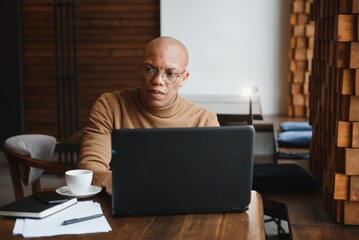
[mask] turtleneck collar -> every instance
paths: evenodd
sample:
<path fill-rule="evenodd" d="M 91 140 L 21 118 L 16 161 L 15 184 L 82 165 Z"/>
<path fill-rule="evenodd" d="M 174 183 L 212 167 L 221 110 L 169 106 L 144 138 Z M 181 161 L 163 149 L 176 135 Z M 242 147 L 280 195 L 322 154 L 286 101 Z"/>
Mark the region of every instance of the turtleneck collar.
<path fill-rule="evenodd" d="M 138 96 L 140 105 L 144 108 L 145 111 L 152 115 L 163 118 L 168 118 L 173 116 L 178 113 L 179 110 L 181 97 L 180 97 L 178 93 L 175 98 L 171 103 L 166 106 L 158 108 L 154 108 L 150 106 L 144 102 L 142 97 L 141 96 L 141 90 L 142 89 L 138 88 Z"/>

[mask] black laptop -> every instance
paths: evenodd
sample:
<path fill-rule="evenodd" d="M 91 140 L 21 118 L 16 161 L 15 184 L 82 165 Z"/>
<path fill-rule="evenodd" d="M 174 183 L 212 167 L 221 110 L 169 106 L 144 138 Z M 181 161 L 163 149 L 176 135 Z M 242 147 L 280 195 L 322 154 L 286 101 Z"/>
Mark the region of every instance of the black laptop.
<path fill-rule="evenodd" d="M 244 126 L 207 127 L 193 128 L 168 128 L 146 129 L 121 129 L 113 131 L 112 140 L 112 163 L 111 161 L 113 187 L 112 204 L 112 213 L 116 216 L 132 216 L 199 213 L 240 212 L 246 211 L 250 202 L 252 182 L 253 154 L 254 138 L 255 132 L 253 126 Z"/>

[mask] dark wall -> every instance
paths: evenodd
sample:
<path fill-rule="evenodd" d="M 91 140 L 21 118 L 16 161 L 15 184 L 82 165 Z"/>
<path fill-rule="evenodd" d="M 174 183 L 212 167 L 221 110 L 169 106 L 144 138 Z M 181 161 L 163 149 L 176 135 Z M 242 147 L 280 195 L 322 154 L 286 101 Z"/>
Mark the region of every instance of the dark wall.
<path fill-rule="evenodd" d="M 41 133 L 58 137 L 58 123 L 55 74 L 54 27 L 54 15 L 52 1 L 29 0 L 25 1 L 18 0 L 0 1 L 0 25 L 1 29 L 0 46 L 0 149 L 2 149 L 4 140 L 11 136 L 23 133 Z M 79 112 L 80 128 L 86 125 L 89 112 L 95 100 L 101 93 L 126 88 L 131 88 L 139 85 L 138 63 L 140 62 L 142 51 L 147 42 L 160 35 L 160 0 L 126 0 L 114 1 L 92 0 L 76 0 L 78 56 L 79 88 Z"/>
<path fill-rule="evenodd" d="M 21 39 L 20 0 L 13 0 L 9 1 L 0 1 L 0 27 L 1 31 L 0 44 L 1 48 L 0 59 L 0 149 L 3 149 L 3 144 L 6 139 L 11 136 L 23 133 L 24 129 L 23 120 L 23 108 L 22 85 L 22 62 Z"/>
<path fill-rule="evenodd" d="M 137 64 L 141 61 L 142 52 L 147 42 L 160 35 L 160 0 L 76 0 L 76 31 L 78 64 L 77 73 L 78 84 L 79 128 L 86 126 L 90 110 L 94 102 L 102 93 L 127 88 L 132 88 L 139 85 L 140 76 Z M 21 2 L 23 69 L 24 126 L 26 133 L 38 133 L 51 135 L 60 140 L 74 133 L 70 128 L 75 128 L 72 123 L 70 115 L 76 116 L 74 109 L 75 89 L 70 87 L 70 72 L 75 72 L 74 59 L 69 58 L 67 37 L 67 20 L 66 7 L 58 6 L 56 16 L 54 12 L 53 1 L 43 0 L 27 0 Z M 59 30 L 55 36 L 55 19 L 56 19 L 58 31 L 62 26 L 64 34 Z M 58 45 L 58 51 L 60 58 L 56 61 L 56 41 Z M 58 75 L 55 64 L 59 62 Z M 57 91 L 62 92 L 57 99 Z M 75 1 L 61 1 L 56 2 L 71 2 Z"/>

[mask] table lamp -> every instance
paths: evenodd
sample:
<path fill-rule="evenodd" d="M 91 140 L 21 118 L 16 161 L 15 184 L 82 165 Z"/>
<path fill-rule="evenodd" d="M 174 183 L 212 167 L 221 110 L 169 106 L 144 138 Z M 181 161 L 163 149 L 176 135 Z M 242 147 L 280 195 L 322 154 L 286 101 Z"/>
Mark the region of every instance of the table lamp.
<path fill-rule="evenodd" d="M 248 119 L 247 121 L 248 125 L 253 125 L 253 121 L 252 104 L 252 96 L 253 94 L 258 92 L 258 87 L 254 87 L 256 86 L 253 87 L 245 88 L 242 93 L 244 96 L 248 96 L 249 98 L 249 110 Z"/>

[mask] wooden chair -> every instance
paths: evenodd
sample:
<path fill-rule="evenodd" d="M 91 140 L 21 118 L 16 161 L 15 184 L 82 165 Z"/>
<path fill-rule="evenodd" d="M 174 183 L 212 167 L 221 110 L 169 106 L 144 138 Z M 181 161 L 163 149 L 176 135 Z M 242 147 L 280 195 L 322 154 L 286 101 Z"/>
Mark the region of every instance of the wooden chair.
<path fill-rule="evenodd" d="M 67 170 L 74 169 L 73 165 L 67 165 L 49 161 L 53 155 L 56 145 L 56 139 L 52 136 L 37 134 L 25 134 L 8 138 L 5 142 L 4 147 L 4 151 L 9 168 L 16 200 L 24 198 L 23 184 L 26 186 L 32 185 L 32 192 L 38 192 L 42 190 L 41 186 L 40 177 L 44 171 L 60 174 L 64 174 Z"/>

